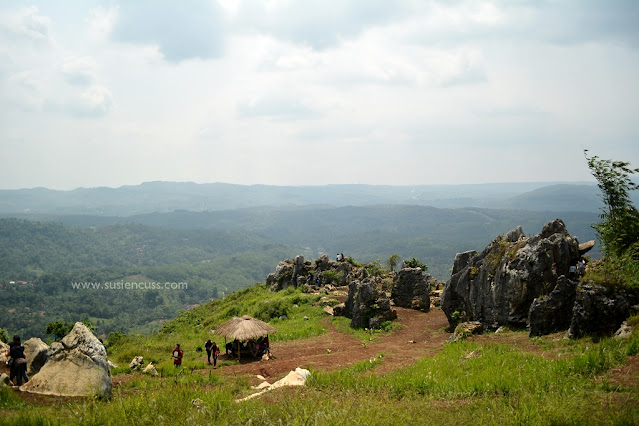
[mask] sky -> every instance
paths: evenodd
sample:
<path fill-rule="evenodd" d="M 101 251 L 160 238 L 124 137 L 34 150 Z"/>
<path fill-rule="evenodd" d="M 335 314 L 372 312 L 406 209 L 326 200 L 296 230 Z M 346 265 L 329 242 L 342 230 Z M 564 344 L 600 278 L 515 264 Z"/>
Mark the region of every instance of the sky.
<path fill-rule="evenodd" d="M 639 0 L 478 1 L 282 0 L 101 1 L 91 0 L 1 1 L 0 6 L 0 189 L 43 187 L 58 189 L 130 185 L 151 181 L 285 185 L 361 184 L 408 185 L 573 181 L 593 181 L 584 156 L 584 149 L 601 158 L 626 161 L 639 168 Z"/>

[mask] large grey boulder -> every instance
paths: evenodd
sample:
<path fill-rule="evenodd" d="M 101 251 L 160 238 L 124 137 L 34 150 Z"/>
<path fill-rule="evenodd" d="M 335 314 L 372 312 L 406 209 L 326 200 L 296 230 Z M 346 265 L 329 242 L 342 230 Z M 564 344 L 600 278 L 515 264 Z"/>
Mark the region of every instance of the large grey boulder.
<path fill-rule="evenodd" d="M 19 387 L 23 391 L 47 395 L 68 396 L 90 396 L 95 395 L 110 396 L 112 389 L 112 378 L 104 346 L 84 324 L 77 322 L 69 334 L 63 338 L 61 342 L 56 342 L 51 345 L 48 360 L 36 375 L 31 378 L 29 382 Z"/>
<path fill-rule="evenodd" d="M 394 276 L 391 297 L 396 306 L 407 308 L 416 309 L 428 312 L 430 308 L 430 304 L 429 277 L 424 276 L 421 268 L 403 268 Z"/>
<path fill-rule="evenodd" d="M 619 329 L 621 325 L 628 317 L 637 313 L 639 298 L 638 290 L 611 289 L 591 282 L 579 284 L 577 289 L 568 336 L 572 338 L 579 338 L 587 335 L 600 336 L 609 336 Z"/>
<path fill-rule="evenodd" d="M 391 306 L 389 298 L 377 290 L 377 285 L 373 279 L 367 279 L 363 281 L 354 281 L 349 284 L 349 291 L 345 306 L 344 313 L 346 317 L 351 318 L 351 328 L 378 328 L 385 321 L 393 320 L 397 318 L 397 313 Z"/>
<path fill-rule="evenodd" d="M 32 338 L 24 342 L 24 351 L 27 364 L 27 375 L 31 377 L 39 372 L 42 367 L 48 361 L 48 356 L 49 346 L 39 338 Z"/>
<path fill-rule="evenodd" d="M 568 329 L 572 320 L 573 308 L 576 296 L 577 283 L 569 279 L 565 276 L 561 276 L 552 292 L 547 296 L 542 296 L 534 300 L 530 307 L 529 316 L 530 337 L 546 335 L 555 332 Z"/>
<path fill-rule="evenodd" d="M 495 329 L 502 325 L 523 326 L 527 324 L 530 307 L 534 299 L 540 296 L 549 294 L 555 287 L 558 276 L 568 274 L 569 266 L 579 259 L 579 245 L 576 238 L 571 237 L 560 218 L 544 225 L 541 233 L 529 238 L 525 236 L 521 227 L 516 228 L 505 235 L 500 235 L 487 246 L 482 253 L 470 252 L 463 253 L 456 256 L 452 274 L 442 293 L 441 306 L 451 325 L 456 325 L 458 321 L 480 321 L 487 329 Z M 552 266 L 556 264 L 556 273 Z"/>

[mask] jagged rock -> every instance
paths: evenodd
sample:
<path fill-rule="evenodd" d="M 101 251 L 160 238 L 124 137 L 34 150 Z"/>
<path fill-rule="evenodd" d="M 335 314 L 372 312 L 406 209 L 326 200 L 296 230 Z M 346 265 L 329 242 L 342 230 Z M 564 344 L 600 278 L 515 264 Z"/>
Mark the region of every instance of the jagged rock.
<path fill-rule="evenodd" d="M 316 271 L 319 273 L 329 270 L 333 269 L 337 266 L 337 262 L 334 262 L 330 260 L 327 254 L 322 254 L 320 258 L 315 261 Z"/>
<path fill-rule="evenodd" d="M 530 307 L 529 316 L 530 337 L 546 335 L 555 332 L 568 329 L 572 319 L 572 313 L 576 295 L 577 283 L 568 279 L 565 275 L 558 278 L 557 284 L 551 293 L 547 296 L 543 296 L 535 299 Z"/>
<path fill-rule="evenodd" d="M 158 376 L 159 374 L 152 362 L 151 362 L 143 369 L 143 373 L 148 374 L 154 376 Z"/>
<path fill-rule="evenodd" d="M 630 315 L 635 313 L 633 306 L 639 302 L 639 291 L 635 289 L 610 289 L 590 282 L 579 284 L 577 289 L 571 324 L 568 333 L 569 338 L 579 338 L 587 335 L 604 336 L 612 335 Z"/>
<path fill-rule="evenodd" d="M 297 282 L 293 278 L 294 263 L 287 259 L 279 263 L 274 273 L 269 274 L 266 279 L 266 283 L 272 291 L 277 291 L 282 290 L 294 285 Z"/>
<path fill-rule="evenodd" d="M 519 226 L 505 235 L 500 235 L 487 246 L 482 253 L 470 252 L 461 253 L 456 256 L 452 276 L 446 284 L 442 295 L 441 306 L 451 325 L 455 325 L 457 319 L 480 321 L 486 328 L 495 329 L 502 325 L 526 326 L 531 304 L 536 297 L 549 294 L 555 287 L 558 276 L 567 275 L 570 265 L 574 265 L 579 258 L 578 241 L 569 235 L 562 220 L 557 219 L 546 224 L 540 234 L 527 238 Z M 557 266 L 556 274 L 553 268 L 553 263 Z"/>
<path fill-rule="evenodd" d="M 135 356 L 132 360 L 129 365 L 129 368 L 132 370 L 137 370 L 141 368 L 144 362 L 144 360 L 143 356 Z"/>
<path fill-rule="evenodd" d="M 333 315 L 336 316 L 346 316 L 346 307 L 345 303 L 341 303 L 333 307 Z"/>
<path fill-rule="evenodd" d="M 468 322 L 462 322 L 456 327 L 454 332 L 449 339 L 448 342 L 451 343 L 457 342 L 462 340 L 473 334 L 481 334 L 483 331 L 483 325 L 478 321 L 472 321 Z"/>
<path fill-rule="evenodd" d="M 8 375 L 4 373 L 0 374 L 0 388 L 3 387 L 8 386 L 12 386 L 13 384 L 10 380 Z"/>
<path fill-rule="evenodd" d="M 368 279 L 363 282 L 355 281 L 349 285 L 349 292 L 345 306 L 345 316 L 351 319 L 351 328 L 379 328 L 382 322 L 395 319 L 398 314 L 392 309 L 389 298 L 377 291 L 375 281 Z"/>
<path fill-rule="evenodd" d="M 43 342 L 40 338 L 32 338 L 24 342 L 24 351 L 27 364 L 27 375 L 30 377 L 38 373 L 48 360 L 48 356 L 49 346 Z"/>
<path fill-rule="evenodd" d="M 99 395 L 110 396 L 112 388 L 112 377 L 108 365 L 105 347 L 84 324 L 77 322 L 69 334 L 63 338 L 61 342 L 56 342 L 51 345 L 48 356 L 48 361 L 30 381 L 19 388 L 23 391 L 47 395 L 68 396 L 84 396 Z"/>
<path fill-rule="evenodd" d="M 623 339 L 630 338 L 632 335 L 634 328 L 629 325 L 627 321 L 624 321 L 621 325 L 619 329 L 615 332 L 614 337 L 614 338 L 619 339 Z"/>
<path fill-rule="evenodd" d="M 424 276 L 421 268 L 403 268 L 394 276 L 391 297 L 396 306 L 421 310 L 427 313 L 430 309 L 430 301 L 429 282 L 428 277 Z"/>
<path fill-rule="evenodd" d="M 582 256 L 588 252 L 595 246 L 595 242 L 594 240 L 590 240 L 590 241 L 580 244 L 579 245 L 579 252 Z"/>

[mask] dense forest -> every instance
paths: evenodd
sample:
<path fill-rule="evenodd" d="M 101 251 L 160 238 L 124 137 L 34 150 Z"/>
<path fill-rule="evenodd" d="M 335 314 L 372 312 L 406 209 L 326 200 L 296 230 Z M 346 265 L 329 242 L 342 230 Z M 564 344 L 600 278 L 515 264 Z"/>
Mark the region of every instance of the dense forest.
<path fill-rule="evenodd" d="M 283 244 L 269 243 L 262 238 L 244 233 L 209 230 L 186 230 L 174 231 L 135 224 L 115 225 L 93 228 L 74 227 L 53 223 L 41 223 L 4 218 L 0 224 L 0 327 L 15 333 L 43 337 L 48 322 L 60 320 L 71 321 L 88 320 L 98 327 L 98 333 L 151 331 L 159 328 L 163 321 L 173 318 L 177 312 L 261 281 L 288 252 Z M 146 284 L 140 288 L 117 288 L 128 282 Z M 102 287 L 73 288 L 74 283 L 93 283 Z M 187 283 L 179 288 L 163 288 L 166 283 Z M 104 288 L 104 283 L 113 283 L 113 288 Z"/>

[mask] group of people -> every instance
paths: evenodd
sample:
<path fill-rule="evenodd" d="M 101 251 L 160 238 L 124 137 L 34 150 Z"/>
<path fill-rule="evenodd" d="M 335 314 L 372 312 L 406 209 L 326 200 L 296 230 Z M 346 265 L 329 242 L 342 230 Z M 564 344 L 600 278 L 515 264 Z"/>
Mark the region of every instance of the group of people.
<path fill-rule="evenodd" d="M 215 370 L 217 367 L 217 360 L 220 354 L 220 350 L 216 343 L 208 338 L 204 345 L 207 355 L 207 361 L 209 365 L 213 365 Z M 172 352 L 173 361 L 176 368 L 181 366 L 184 353 L 178 342 Z M 213 360 L 213 363 L 210 361 Z"/>
<path fill-rule="evenodd" d="M 21 342 L 21 336 L 15 335 L 12 342 L 9 345 L 9 349 L 8 353 L 9 357 L 7 364 L 10 368 L 10 381 L 14 384 L 14 378 L 17 379 L 15 383 L 19 386 L 29 381 L 27 374 L 27 363 L 24 351 L 25 349 Z"/>
<path fill-rule="evenodd" d="M 229 353 L 234 356 L 237 356 L 238 346 L 240 351 L 247 351 L 251 353 L 254 357 L 258 357 L 264 355 L 262 354 L 270 353 L 269 340 L 268 336 L 264 336 L 257 339 L 250 340 L 241 342 L 236 339 L 232 342 L 226 344 L 226 352 L 227 356 Z"/>
<path fill-rule="evenodd" d="M 569 279 L 574 279 L 582 277 L 585 273 L 586 269 L 586 259 L 582 256 L 576 263 L 569 266 L 568 275 Z M 556 263 L 553 263 L 553 271 L 556 275 L 558 267 Z"/>
<path fill-rule="evenodd" d="M 345 258 L 343 253 L 338 253 L 336 257 L 336 261 L 338 262 L 342 262 L 345 261 Z"/>

